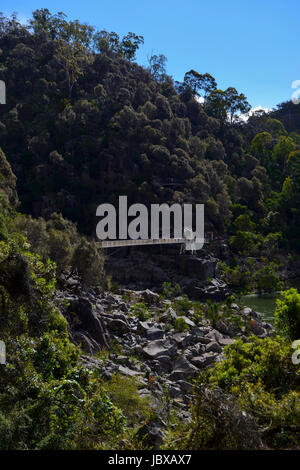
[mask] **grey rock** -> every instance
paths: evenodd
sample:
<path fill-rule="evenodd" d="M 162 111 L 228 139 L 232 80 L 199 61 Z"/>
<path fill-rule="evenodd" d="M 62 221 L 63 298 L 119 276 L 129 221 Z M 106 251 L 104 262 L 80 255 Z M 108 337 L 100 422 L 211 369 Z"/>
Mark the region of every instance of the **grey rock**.
<path fill-rule="evenodd" d="M 142 355 L 143 351 L 143 349 L 141 345 L 139 344 L 138 344 L 133 347 L 134 351 L 137 355 Z"/>
<path fill-rule="evenodd" d="M 214 330 L 212 329 L 206 334 L 206 338 L 210 338 L 211 341 L 217 341 L 217 338 Z"/>
<path fill-rule="evenodd" d="M 145 301 L 150 305 L 158 305 L 160 301 L 160 297 L 159 294 L 155 293 L 148 289 L 146 289 L 146 290 L 142 292 L 142 296 Z"/>
<path fill-rule="evenodd" d="M 187 379 L 189 377 L 193 377 L 198 374 L 197 368 L 196 367 L 193 369 L 176 369 L 172 371 L 172 372 L 169 376 L 169 380 L 175 382 Z"/>
<path fill-rule="evenodd" d="M 182 355 L 177 359 L 175 363 L 173 372 L 169 375 L 169 380 L 173 381 L 184 380 L 189 377 L 193 377 L 198 374 L 197 368 L 193 365 Z"/>
<path fill-rule="evenodd" d="M 213 341 L 206 345 L 206 352 L 210 352 L 221 353 L 222 351 L 222 347 L 216 342 Z"/>
<path fill-rule="evenodd" d="M 178 417 L 182 423 L 183 422 L 185 424 L 190 424 L 192 421 L 192 417 L 191 413 L 185 410 L 182 410 L 178 412 Z"/>
<path fill-rule="evenodd" d="M 137 325 L 137 334 L 143 337 L 146 337 L 147 335 L 148 330 L 153 326 L 153 323 L 147 322 L 145 322 L 139 321 Z"/>
<path fill-rule="evenodd" d="M 114 312 L 112 318 L 114 319 L 121 320 L 126 323 L 128 323 L 128 319 L 129 320 L 124 313 L 123 313 L 116 311 L 118 312 Z"/>
<path fill-rule="evenodd" d="M 266 329 L 267 330 L 273 331 L 272 330 L 274 329 L 272 325 L 271 324 L 266 322 L 262 322 L 262 327 Z"/>
<path fill-rule="evenodd" d="M 119 372 L 123 375 L 129 376 L 132 377 L 139 375 L 139 372 L 133 370 L 128 368 L 129 367 L 125 367 L 121 365 L 120 365 L 118 369 Z"/>
<path fill-rule="evenodd" d="M 251 327 L 255 335 L 260 336 L 266 336 L 266 331 L 261 324 L 261 323 L 255 320 L 251 323 Z"/>
<path fill-rule="evenodd" d="M 121 302 L 118 306 L 119 309 L 124 312 L 127 313 L 129 312 L 129 308 L 127 304 L 125 302 Z"/>
<path fill-rule="evenodd" d="M 130 329 L 127 323 L 125 323 L 125 321 L 119 319 L 115 319 L 112 317 L 111 319 L 106 317 L 106 322 L 108 329 L 118 334 L 119 335 L 123 335 L 129 332 L 131 330 Z"/>
<path fill-rule="evenodd" d="M 235 341 L 234 339 L 230 338 L 222 338 L 219 340 L 219 344 L 224 347 L 225 346 L 233 344 Z"/>
<path fill-rule="evenodd" d="M 175 343 L 172 343 L 166 340 L 156 340 L 151 342 L 147 344 L 147 346 L 143 348 L 143 351 L 146 356 L 153 359 L 158 357 L 159 356 L 169 356 L 171 357 L 175 355 L 177 351 L 177 347 Z"/>
<path fill-rule="evenodd" d="M 184 354 L 181 354 L 176 360 L 174 364 L 174 369 L 179 369 L 184 368 L 182 369 L 187 369 L 192 366 L 191 365 L 187 359 Z"/>
<path fill-rule="evenodd" d="M 83 331 L 87 332 L 92 339 L 102 346 L 108 347 L 109 341 L 109 336 L 104 328 L 101 318 L 97 317 L 95 310 L 91 302 L 86 298 L 78 298 L 78 299 L 71 301 L 68 310 L 69 323 L 71 327 L 74 331 Z"/>
<path fill-rule="evenodd" d="M 211 327 L 205 327 L 207 326 L 202 327 L 201 326 L 197 327 L 197 329 L 198 331 L 203 333 L 205 335 L 211 331 Z"/>
<path fill-rule="evenodd" d="M 166 372 L 167 373 L 171 372 L 172 368 L 172 363 L 170 359 L 170 356 L 158 356 L 155 362 L 157 362 L 162 372 Z"/>
<path fill-rule="evenodd" d="M 244 307 L 242 310 L 242 314 L 246 316 L 248 316 L 252 315 L 253 311 L 253 309 L 249 307 Z"/>
<path fill-rule="evenodd" d="M 173 335 L 172 334 L 172 338 L 178 345 L 179 346 L 185 348 L 192 342 L 193 338 L 193 337 L 191 334 L 187 333 L 177 333 Z"/>
<path fill-rule="evenodd" d="M 75 279 L 71 277 L 71 278 L 68 279 L 64 282 L 66 282 L 66 286 L 69 288 L 71 288 L 77 286 L 79 284 L 79 280 L 77 279 Z"/>
<path fill-rule="evenodd" d="M 204 300 L 223 301 L 230 293 L 227 284 L 219 279 L 213 278 L 208 286 L 194 285 L 191 294 L 195 299 Z"/>
<path fill-rule="evenodd" d="M 204 353 L 203 355 L 196 357 L 195 357 L 191 360 L 192 364 L 199 368 L 202 368 L 207 366 L 211 364 L 215 361 L 216 355 L 213 353 Z"/>
<path fill-rule="evenodd" d="M 193 387 L 193 385 L 188 382 L 184 380 L 179 380 L 177 383 L 177 384 L 181 389 L 182 391 L 186 393 L 190 393 L 192 391 Z"/>
<path fill-rule="evenodd" d="M 123 364 L 127 363 L 129 360 L 128 356 L 119 356 L 115 357 L 115 355 L 113 358 L 113 355 L 110 355 L 111 358 L 117 362 Z"/>
<path fill-rule="evenodd" d="M 211 342 L 211 338 L 207 337 L 197 337 L 197 342 L 201 344 L 206 345 L 210 343 Z"/>
<path fill-rule="evenodd" d="M 201 337 L 203 337 L 205 333 L 204 333 L 202 328 L 196 327 L 194 328 L 189 332 L 192 334 L 192 335 L 198 338 Z"/>
<path fill-rule="evenodd" d="M 173 308 L 171 307 L 169 307 L 166 312 L 162 315 L 161 314 L 160 321 L 161 321 L 164 323 L 165 323 L 169 322 L 173 324 L 175 321 L 177 317 L 177 315 Z"/>
<path fill-rule="evenodd" d="M 194 328 L 196 326 L 194 322 L 187 317 L 185 316 L 180 316 L 180 318 L 184 320 L 185 324 L 189 326 L 190 328 Z"/>
<path fill-rule="evenodd" d="M 191 347 L 190 348 L 185 350 L 185 355 L 188 352 L 190 352 L 192 358 L 193 357 L 198 356 L 205 352 L 205 344 L 198 343 Z"/>
<path fill-rule="evenodd" d="M 189 348 L 185 348 L 183 353 L 186 359 L 189 361 L 191 360 L 191 358 L 195 356 L 193 349 Z"/>
<path fill-rule="evenodd" d="M 149 390 L 144 388 L 143 389 L 139 389 L 138 392 L 139 396 L 142 398 L 149 398 L 150 396 L 151 395 Z"/>
<path fill-rule="evenodd" d="M 117 303 L 118 300 L 113 294 L 109 293 L 106 295 L 106 299 L 105 299 L 109 304 L 113 304 Z"/>
<path fill-rule="evenodd" d="M 156 328 L 155 327 L 147 330 L 147 338 L 150 340 L 154 340 L 163 339 L 165 335 L 164 331 L 162 329 Z"/>
<path fill-rule="evenodd" d="M 223 334 L 229 334 L 230 330 L 230 329 L 226 323 L 221 319 L 218 319 L 216 323 L 216 328 Z"/>
<path fill-rule="evenodd" d="M 216 357 L 215 362 L 218 363 L 222 362 L 225 358 L 225 355 L 222 353 L 217 356 Z"/>
<path fill-rule="evenodd" d="M 240 309 L 240 308 L 236 303 L 232 303 L 231 305 L 231 309 L 237 311 L 241 310 Z"/>

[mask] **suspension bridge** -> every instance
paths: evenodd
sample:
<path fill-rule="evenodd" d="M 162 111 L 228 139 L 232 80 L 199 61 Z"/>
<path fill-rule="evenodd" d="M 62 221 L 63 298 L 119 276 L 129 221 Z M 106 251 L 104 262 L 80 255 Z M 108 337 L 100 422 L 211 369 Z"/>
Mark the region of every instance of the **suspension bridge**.
<path fill-rule="evenodd" d="M 102 248 L 109 248 L 131 246 L 158 245 L 176 244 L 185 245 L 191 245 L 191 250 L 193 244 L 200 244 L 208 243 L 213 240 L 212 234 L 206 234 L 204 238 L 197 238 L 197 239 L 187 236 L 180 238 L 170 238 L 148 239 L 139 239 L 131 240 L 133 239 L 117 240 L 105 240 L 98 242 Z"/>

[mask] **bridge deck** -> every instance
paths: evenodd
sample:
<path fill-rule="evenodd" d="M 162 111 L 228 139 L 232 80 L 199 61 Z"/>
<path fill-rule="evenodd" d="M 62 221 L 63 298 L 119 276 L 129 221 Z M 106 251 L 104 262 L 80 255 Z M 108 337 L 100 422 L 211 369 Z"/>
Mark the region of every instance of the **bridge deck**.
<path fill-rule="evenodd" d="M 134 240 L 130 239 L 126 240 L 106 240 L 99 242 L 102 248 L 118 247 L 127 246 L 147 245 L 178 244 L 185 244 L 188 240 L 185 238 L 167 238 L 165 239 L 140 239 Z M 209 239 L 205 238 L 204 243 L 209 242 Z"/>

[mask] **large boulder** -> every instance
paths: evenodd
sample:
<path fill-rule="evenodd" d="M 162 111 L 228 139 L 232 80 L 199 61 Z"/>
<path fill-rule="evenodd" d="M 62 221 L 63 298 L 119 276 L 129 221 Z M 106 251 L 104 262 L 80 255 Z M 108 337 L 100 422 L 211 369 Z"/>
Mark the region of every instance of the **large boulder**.
<path fill-rule="evenodd" d="M 118 371 L 121 374 L 125 376 L 134 377 L 139 375 L 141 374 L 137 371 L 135 371 L 125 366 L 120 365 Z"/>
<path fill-rule="evenodd" d="M 158 367 L 160 370 L 160 372 L 163 372 L 170 373 L 172 369 L 172 363 L 170 359 L 170 356 L 166 356 L 162 355 L 163 356 L 158 356 L 154 362 L 153 360 L 154 365 L 158 365 Z"/>
<path fill-rule="evenodd" d="M 147 334 L 147 338 L 150 340 L 154 340 L 163 339 L 165 336 L 165 331 L 159 328 L 154 327 L 149 329 L 148 328 Z"/>
<path fill-rule="evenodd" d="M 169 380 L 177 382 L 179 380 L 185 380 L 189 377 L 195 377 L 198 373 L 198 371 L 196 367 L 189 362 L 185 356 L 181 355 L 182 356 L 179 356 L 174 365 L 174 369 L 170 375 L 168 376 Z"/>
<path fill-rule="evenodd" d="M 116 318 L 112 317 L 112 318 L 107 317 L 105 318 L 106 324 L 108 329 L 118 335 L 118 336 L 122 336 L 128 333 L 129 333 L 130 329 L 129 325 L 123 320 Z"/>
<path fill-rule="evenodd" d="M 215 353 L 207 352 L 209 353 L 205 353 L 200 356 L 193 357 L 191 360 L 192 364 L 196 366 L 198 368 L 203 368 L 211 364 L 215 361 L 216 357 L 216 355 Z"/>
<path fill-rule="evenodd" d="M 160 340 L 156 340 L 149 343 L 143 348 L 143 352 L 145 356 L 151 359 L 155 359 L 160 356 L 167 356 L 171 357 L 175 356 L 175 355 L 177 351 L 177 346 L 175 342 L 170 342 L 169 340 L 165 340 L 159 339 Z"/>
<path fill-rule="evenodd" d="M 224 301 L 226 297 L 230 294 L 229 288 L 225 282 L 219 279 L 213 278 L 208 285 L 205 286 L 201 285 L 193 284 L 189 293 L 194 299 L 203 300 Z"/>
<path fill-rule="evenodd" d="M 177 317 L 177 315 L 173 308 L 171 307 L 170 307 L 166 310 L 167 311 L 160 316 L 160 321 L 164 323 L 174 323 Z"/>
<path fill-rule="evenodd" d="M 222 347 L 216 342 L 214 341 L 212 341 L 208 344 L 207 344 L 205 348 L 206 352 L 210 352 L 221 353 L 222 351 Z"/>
<path fill-rule="evenodd" d="M 146 337 L 147 335 L 148 330 L 153 327 L 153 323 L 151 322 L 145 322 L 139 321 L 137 325 L 137 334 L 142 337 Z"/>
<path fill-rule="evenodd" d="M 109 336 L 107 332 L 104 327 L 102 320 L 98 317 L 92 304 L 87 298 L 77 298 L 79 299 L 72 300 L 68 308 L 67 314 L 72 331 L 77 332 L 87 332 L 91 338 L 95 341 L 102 347 L 108 347 L 109 341 Z"/>
<path fill-rule="evenodd" d="M 148 339 L 152 341 L 152 340 L 163 339 L 165 335 L 164 329 L 156 327 L 152 322 L 145 322 L 139 321 L 137 327 L 137 334 L 142 337 L 146 337 Z"/>
<path fill-rule="evenodd" d="M 160 295 L 148 289 L 147 289 L 141 293 L 144 300 L 150 305 L 155 305 L 159 304 L 160 300 Z"/>
<path fill-rule="evenodd" d="M 175 333 L 172 337 L 172 338 L 177 344 L 180 347 L 186 348 L 189 344 L 191 344 L 193 337 L 192 335 L 186 332 L 182 332 L 184 333 Z"/>

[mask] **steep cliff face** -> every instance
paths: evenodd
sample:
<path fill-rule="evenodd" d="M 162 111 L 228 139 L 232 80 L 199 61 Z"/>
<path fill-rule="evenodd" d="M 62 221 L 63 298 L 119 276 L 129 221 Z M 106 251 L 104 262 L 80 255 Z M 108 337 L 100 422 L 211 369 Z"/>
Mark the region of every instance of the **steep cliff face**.
<path fill-rule="evenodd" d="M 112 280 L 122 286 L 126 286 L 139 289 L 151 288 L 160 291 L 164 282 L 169 282 L 180 285 L 184 293 L 188 294 L 192 298 L 204 300 L 209 298 L 212 300 L 224 300 L 229 293 L 229 289 L 223 281 L 219 279 L 218 264 L 218 259 L 214 256 L 205 248 L 193 255 L 189 253 L 181 254 L 178 244 L 173 247 L 156 247 L 150 246 L 145 248 L 144 250 L 132 248 L 118 250 L 115 254 L 113 250 L 108 250 L 106 262 L 106 266 L 107 274 L 112 276 Z"/>

